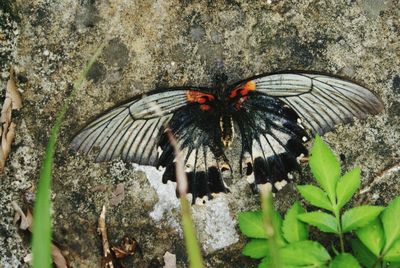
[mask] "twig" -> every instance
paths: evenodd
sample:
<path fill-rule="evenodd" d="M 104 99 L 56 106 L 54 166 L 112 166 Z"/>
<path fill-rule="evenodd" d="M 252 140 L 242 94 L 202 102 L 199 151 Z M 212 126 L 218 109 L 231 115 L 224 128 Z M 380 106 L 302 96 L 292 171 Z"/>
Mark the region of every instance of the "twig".
<path fill-rule="evenodd" d="M 360 195 L 369 192 L 372 188 L 373 185 L 377 184 L 386 176 L 388 176 L 400 170 L 400 163 L 396 163 L 390 167 L 385 169 L 378 174 L 376 178 L 372 181 L 372 183 L 360 190 Z"/>
<path fill-rule="evenodd" d="M 106 208 L 104 204 L 98 222 L 98 231 L 100 234 L 102 238 L 103 252 L 104 261 L 105 261 L 104 267 L 109 268 L 113 268 L 112 256 L 111 254 L 110 247 L 107 234 L 107 230 L 105 220 Z"/>

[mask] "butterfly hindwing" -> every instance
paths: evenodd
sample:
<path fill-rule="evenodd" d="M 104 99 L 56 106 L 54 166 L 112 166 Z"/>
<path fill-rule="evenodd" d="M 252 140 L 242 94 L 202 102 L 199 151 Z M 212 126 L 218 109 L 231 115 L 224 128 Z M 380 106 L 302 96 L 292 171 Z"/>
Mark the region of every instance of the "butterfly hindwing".
<path fill-rule="evenodd" d="M 212 109 L 205 111 L 198 107 L 193 107 L 189 105 L 175 112 L 169 123 L 169 127 L 177 140 L 184 157 L 189 183 L 189 192 L 192 193 L 192 201 L 195 202 L 197 197 L 201 198 L 205 196 L 212 198 L 211 194 L 228 191 L 223 178 L 224 175 L 231 172 L 231 168 L 222 148 L 219 125 L 219 118 Z M 173 150 L 165 134 L 160 143 L 162 153 L 160 157 L 158 165 L 166 167 L 166 171 L 163 177 L 164 183 L 168 180 L 177 181 L 174 173 L 175 165 L 174 158 L 170 156 L 173 154 Z"/>
<path fill-rule="evenodd" d="M 299 125 L 297 113 L 295 113 L 281 101 L 276 98 L 253 92 L 247 96 L 246 101 L 242 103 L 241 108 L 234 113 L 234 119 L 237 124 L 240 131 L 242 143 L 241 163 L 246 169 L 246 174 L 250 183 L 259 184 L 271 183 L 274 189 L 280 189 L 280 182 L 288 179 L 292 175 L 290 173 L 298 168 L 297 159 L 301 154 L 307 155 L 307 151 L 303 144 L 305 139 L 308 139 L 306 131 Z"/>

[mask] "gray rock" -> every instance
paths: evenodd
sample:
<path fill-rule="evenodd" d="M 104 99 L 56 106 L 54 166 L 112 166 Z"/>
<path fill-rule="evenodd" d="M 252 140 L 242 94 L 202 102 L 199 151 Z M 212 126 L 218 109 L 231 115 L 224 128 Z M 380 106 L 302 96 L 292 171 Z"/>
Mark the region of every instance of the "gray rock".
<path fill-rule="evenodd" d="M 216 73 L 227 73 L 230 82 L 261 73 L 291 69 L 312 70 L 344 76 L 367 86 L 384 101 L 385 111 L 379 115 L 350 125 L 341 126 L 324 137 L 337 155 L 344 154 L 343 171 L 359 165 L 362 169 L 363 191 L 356 196 L 355 203 L 366 200 L 374 204 L 385 204 L 400 193 L 399 171 L 391 168 L 400 162 L 400 123 L 398 102 L 400 65 L 399 50 L 399 14 L 394 1 L 336 2 L 330 1 L 181 1 L 36 1 L 6 1 L 0 5 L 0 89 L 4 97 L 9 65 L 13 64 L 18 74 L 18 84 L 23 91 L 24 107 L 14 118 L 18 126 L 14 146 L 0 183 L 0 267 L 26 266 L 23 259 L 30 251 L 28 238 L 13 223 L 12 199 L 16 201 L 24 208 L 28 208 L 21 195 L 29 186 L 36 184 L 41 161 L 51 127 L 63 102 L 70 93 L 81 69 L 106 36 L 112 40 L 105 49 L 88 76 L 89 80 L 77 94 L 61 130 L 56 154 L 52 188 L 54 240 L 66 252 L 71 267 L 97 267 L 101 262 L 101 241 L 97 233 L 97 220 L 103 204 L 109 204 L 116 195 L 116 186 L 123 184 L 123 200 L 114 201 L 107 214 L 107 222 L 111 244 L 116 245 L 127 235 L 137 240 L 143 253 L 127 258 L 124 262 L 129 267 L 146 267 L 150 264 L 160 263 L 166 250 L 177 255 L 178 267 L 187 267 L 187 259 L 181 232 L 178 203 L 174 196 L 173 185 L 162 185 L 156 171 L 116 161 L 109 163 L 93 163 L 93 159 L 70 154 L 68 145 L 72 137 L 89 119 L 119 102 L 136 94 L 150 91 L 156 87 L 189 85 L 211 86 Z M 239 211 L 259 208 L 258 195 L 252 195 L 247 183 L 236 175 L 231 194 L 216 199 L 204 206 L 192 206 L 207 267 L 249 267 L 257 263 L 240 255 L 246 239 L 237 232 L 234 219 Z M 293 185 L 287 185 L 275 198 L 278 210 L 285 211 L 298 197 Z M 306 180 L 309 175 L 308 168 L 304 167 Z"/>

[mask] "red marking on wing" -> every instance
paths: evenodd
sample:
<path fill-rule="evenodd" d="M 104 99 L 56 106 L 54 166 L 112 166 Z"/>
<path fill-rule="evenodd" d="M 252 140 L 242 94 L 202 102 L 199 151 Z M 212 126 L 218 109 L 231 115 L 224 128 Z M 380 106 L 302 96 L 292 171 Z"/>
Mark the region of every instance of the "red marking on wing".
<path fill-rule="evenodd" d="M 251 91 L 255 91 L 256 89 L 256 85 L 254 81 L 252 80 L 251 80 L 242 85 L 241 85 L 235 88 L 231 91 L 229 96 L 230 98 L 234 98 L 240 94 L 240 96 L 244 97 Z"/>
<path fill-rule="evenodd" d="M 188 102 L 196 102 L 200 104 L 203 104 L 207 102 L 208 101 L 212 101 L 216 98 L 211 94 L 205 93 L 202 92 L 189 90 L 186 94 Z"/>
<path fill-rule="evenodd" d="M 211 109 L 211 107 L 209 105 L 203 104 L 201 106 L 200 104 L 200 109 L 204 111 L 207 111 Z"/>

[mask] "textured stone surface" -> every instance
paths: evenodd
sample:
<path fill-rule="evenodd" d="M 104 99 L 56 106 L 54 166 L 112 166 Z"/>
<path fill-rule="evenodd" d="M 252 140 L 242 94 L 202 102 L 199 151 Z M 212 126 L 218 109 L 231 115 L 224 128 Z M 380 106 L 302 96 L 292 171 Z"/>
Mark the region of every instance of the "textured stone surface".
<path fill-rule="evenodd" d="M 400 193 L 399 170 L 394 169 L 380 176 L 381 172 L 400 163 L 399 52 L 399 1 L 252 1 L 122 1 L 88 0 L 38 1 L 7 0 L 0 3 L 0 90 L 3 97 L 10 64 L 17 70 L 18 85 L 23 91 L 24 106 L 14 119 L 18 126 L 15 143 L 5 172 L 0 179 L 0 266 L 14 267 L 18 264 L 25 266 L 23 259 L 30 251 L 28 237 L 13 224 L 12 199 L 26 208 L 21 192 L 36 183 L 40 164 L 50 129 L 63 101 L 69 94 L 81 68 L 99 44 L 107 37 L 110 41 L 88 76 L 89 81 L 79 93 L 68 114 L 61 131 L 55 162 L 53 185 L 53 209 L 54 239 L 66 253 L 72 267 L 97 267 L 101 261 L 101 243 L 97 233 L 97 220 L 103 204 L 114 204 L 108 209 L 107 220 L 111 243 L 116 244 L 127 234 L 137 240 L 143 252 L 125 260 L 128 266 L 143 267 L 160 264 L 165 251 L 176 253 L 179 266 L 185 266 L 186 255 L 179 225 L 179 211 L 173 207 L 160 216 L 154 211 L 161 197 L 156 180 L 147 178 L 146 173 L 119 161 L 108 163 L 93 163 L 90 158 L 71 155 L 67 146 L 74 133 L 93 116 L 127 98 L 159 87 L 188 85 L 211 86 L 215 74 L 223 72 L 233 81 L 260 73 L 291 69 L 319 71 L 343 76 L 365 85 L 382 98 L 386 110 L 379 115 L 351 125 L 341 126 L 324 137 L 336 153 L 345 155 L 344 170 L 361 165 L 364 191 L 355 200 L 384 204 Z M 237 178 L 233 193 L 216 201 L 213 207 L 193 206 L 207 267 L 244 267 L 256 264 L 239 255 L 245 239 L 234 232 L 233 221 L 238 211 L 258 208 L 258 197 L 251 194 L 246 183 Z M 276 202 L 279 209 L 284 210 L 297 196 L 292 184 L 277 195 Z M 123 185 L 123 200 L 115 200 L 117 185 Z M 221 230 L 215 222 L 226 219 L 226 230 Z M 238 239 L 238 243 L 219 249 L 220 245 L 228 245 Z"/>

